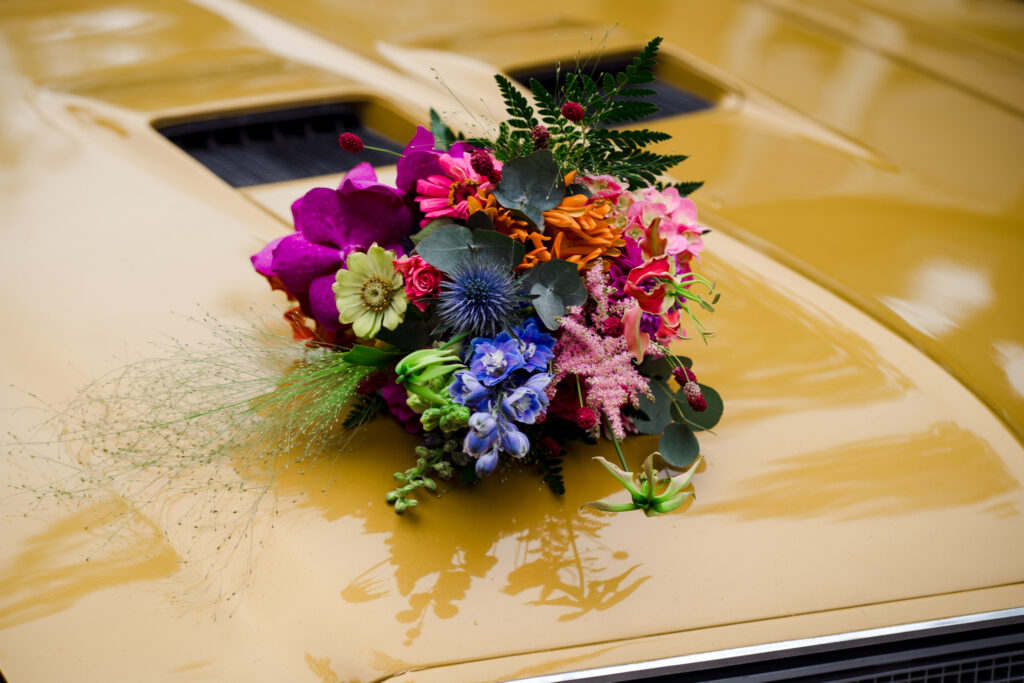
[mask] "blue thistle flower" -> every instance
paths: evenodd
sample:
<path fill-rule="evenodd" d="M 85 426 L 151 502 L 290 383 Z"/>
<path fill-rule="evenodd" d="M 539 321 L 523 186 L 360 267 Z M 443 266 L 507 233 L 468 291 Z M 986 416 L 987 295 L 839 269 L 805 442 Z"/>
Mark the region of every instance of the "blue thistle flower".
<path fill-rule="evenodd" d="M 523 300 L 519 292 L 519 283 L 504 262 L 497 262 L 482 258 L 472 258 L 460 263 L 446 274 L 451 278 L 440 285 L 438 312 L 443 328 L 452 330 L 454 334 L 468 333 L 472 336 L 493 336 L 501 330 L 510 327 L 516 321 L 517 313 Z"/>

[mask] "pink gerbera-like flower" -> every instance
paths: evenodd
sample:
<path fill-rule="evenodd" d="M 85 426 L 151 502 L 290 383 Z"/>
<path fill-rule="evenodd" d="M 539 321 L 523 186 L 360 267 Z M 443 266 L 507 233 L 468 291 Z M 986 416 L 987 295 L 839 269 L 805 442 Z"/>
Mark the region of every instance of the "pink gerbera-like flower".
<path fill-rule="evenodd" d="M 434 218 L 447 217 L 465 219 L 469 216 L 467 199 L 475 196 L 482 204 L 486 202 L 486 195 L 494 190 L 494 183 L 474 169 L 469 156 L 453 157 L 448 154 L 442 154 L 437 160 L 445 175 L 432 175 L 417 182 L 417 191 L 419 195 L 415 198 L 425 216 L 424 225 Z M 493 160 L 493 171 L 500 172 L 502 165 L 499 161 Z"/>

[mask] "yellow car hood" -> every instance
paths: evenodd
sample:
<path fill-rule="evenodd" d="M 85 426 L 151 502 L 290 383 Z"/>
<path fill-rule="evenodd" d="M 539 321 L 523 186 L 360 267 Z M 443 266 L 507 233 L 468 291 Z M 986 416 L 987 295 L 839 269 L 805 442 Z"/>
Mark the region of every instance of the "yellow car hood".
<path fill-rule="evenodd" d="M 152 124 L 219 111 L 354 98 L 387 102 L 397 116 L 424 121 L 426 109 L 455 110 L 450 96 L 484 73 L 574 54 L 587 31 L 621 22 L 609 43 L 624 48 L 664 34 L 667 54 L 718 94 L 715 109 L 657 122 L 691 158 L 680 176 L 708 181 L 694 197 L 711 233 L 702 265 L 724 290 L 709 347 L 695 341 L 679 347 L 726 400 L 726 413 L 715 434 L 701 438 L 706 464 L 695 477 L 696 502 L 664 519 L 579 511 L 580 503 L 614 493 L 616 483 L 588 458 L 608 448 L 576 448 L 565 462 L 566 496 L 554 497 L 532 473 L 512 471 L 449 492 L 401 518 L 382 499 L 394 472 L 409 467 L 414 441 L 383 417 L 370 425 L 348 453 L 312 472 L 281 470 L 268 503 L 240 544 L 200 529 L 175 529 L 182 500 L 149 505 L 118 530 L 88 526 L 99 508 L 137 505 L 130 488 L 114 484 L 84 507 L 35 506 L 23 517 L 25 495 L 6 498 L 0 580 L 0 659 L 9 680 L 487 680 L 631 661 L 1024 605 L 1024 452 L 1019 441 L 1024 420 L 1023 225 L 1020 41 L 1021 9 L 992 8 L 991 30 L 938 15 L 912 19 L 852 3 L 827 14 L 799 3 L 654 3 L 649 10 L 614 17 L 604 3 L 574 2 L 553 15 L 544 3 L 397 4 L 385 21 L 370 7 L 311 3 L 154 0 L 107 4 L 8 1 L 0 9 L 0 202 L 5 240 L 0 260 L 5 426 L 23 439 L 40 423 L 29 393 L 60 403 L 95 376 L 148 353 L 147 343 L 166 336 L 203 340 L 208 332 L 183 318 L 196 308 L 232 320 L 252 309 L 275 318 L 286 304 L 250 268 L 247 256 L 290 228 L 279 215 L 313 180 L 243 192 L 228 187 L 153 131 Z M 45 487 L 56 446 L 15 447 L 1 467 L 12 486 Z M 451 71 L 440 88 L 422 64 L 430 55 Z M 657 443 L 637 438 L 626 453 L 637 464 Z M 222 553 L 230 555 L 212 577 L 201 570 Z"/>

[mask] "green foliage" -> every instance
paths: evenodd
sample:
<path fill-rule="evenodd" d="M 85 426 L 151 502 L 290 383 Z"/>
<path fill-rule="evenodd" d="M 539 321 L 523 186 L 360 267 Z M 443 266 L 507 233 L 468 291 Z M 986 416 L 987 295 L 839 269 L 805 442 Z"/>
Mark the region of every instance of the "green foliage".
<path fill-rule="evenodd" d="M 347 415 L 342 424 L 344 430 L 353 430 L 365 424 L 374 418 L 385 406 L 385 402 L 377 393 L 372 396 L 358 396 L 351 402 L 351 406 Z"/>
<path fill-rule="evenodd" d="M 566 307 L 581 305 L 587 300 L 587 291 L 579 276 L 576 264 L 560 259 L 553 259 L 532 268 L 522 281 L 523 291 L 531 298 L 535 311 L 547 328 L 553 330 L 558 328 L 557 317 L 564 315 Z"/>
<path fill-rule="evenodd" d="M 422 445 L 415 449 L 417 461 L 415 466 L 393 476 L 399 486 L 387 493 L 385 497 L 388 503 L 393 505 L 396 513 L 403 514 L 406 510 L 418 506 L 419 500 L 412 495 L 419 489 L 436 492 L 437 484 L 433 476 L 448 480 L 455 470 L 449 461 L 450 454 L 460 447 L 453 439 L 445 443 L 441 448 L 429 449 Z"/>
<path fill-rule="evenodd" d="M 456 135 L 441 119 L 438 113 L 432 107 L 430 110 L 430 128 L 435 140 L 435 148 L 442 150 L 447 150 L 457 141 L 463 138 L 461 135 Z"/>
<path fill-rule="evenodd" d="M 499 75 L 495 77 L 510 117 L 500 127 L 496 139 L 473 140 L 475 144 L 492 149 L 499 160 L 507 162 L 527 154 L 535 148 L 530 132 L 538 124 L 544 125 L 550 134 L 549 149 L 562 177 L 574 170 L 592 174 L 608 174 L 625 180 L 634 188 L 655 183 L 660 175 L 688 157 L 684 155 L 655 153 L 646 148 L 671 139 L 666 133 L 644 129 L 617 129 L 611 127 L 638 121 L 659 111 L 658 107 L 645 99 L 657 93 L 647 85 L 656 80 L 653 73 L 661 39 L 656 36 L 620 73 L 605 73 L 598 79 L 582 71 L 568 72 L 559 94 L 551 94 L 536 78 L 529 82 L 536 110 L 509 80 Z M 585 118 L 577 124 L 568 120 L 561 114 L 561 106 L 567 102 L 576 102 L 584 108 Z M 677 187 L 684 196 L 698 188 L 701 183 L 682 183 Z"/>
<path fill-rule="evenodd" d="M 682 416 L 694 431 L 710 430 L 717 424 L 723 414 L 724 404 L 718 392 L 709 386 L 699 384 L 702 395 L 707 403 L 706 409 L 700 412 L 694 411 L 683 396 L 678 403 Z"/>
<path fill-rule="evenodd" d="M 522 261 L 525 251 L 525 246 L 497 232 L 484 230 L 472 231 L 462 226 L 452 224 L 440 226 L 419 243 L 416 251 L 426 262 L 443 272 L 450 272 L 469 257 L 483 258 L 503 263 L 510 269 Z"/>
<path fill-rule="evenodd" d="M 493 194 L 503 207 L 521 212 L 531 223 L 542 231 L 544 223 L 542 212 L 557 207 L 565 195 L 563 176 L 550 150 L 538 150 L 524 157 L 518 157 L 509 161 L 502 170 L 503 180 Z"/>
<path fill-rule="evenodd" d="M 355 345 L 348 351 L 341 354 L 341 358 L 347 363 L 352 365 L 372 367 L 383 367 L 396 361 L 404 355 L 402 351 L 396 350 L 388 350 L 360 345 Z"/>
<path fill-rule="evenodd" d="M 696 437 L 687 425 L 676 422 L 667 426 L 659 440 L 659 452 L 664 461 L 671 466 L 679 468 L 686 468 L 693 464 L 699 456 L 700 448 Z"/>

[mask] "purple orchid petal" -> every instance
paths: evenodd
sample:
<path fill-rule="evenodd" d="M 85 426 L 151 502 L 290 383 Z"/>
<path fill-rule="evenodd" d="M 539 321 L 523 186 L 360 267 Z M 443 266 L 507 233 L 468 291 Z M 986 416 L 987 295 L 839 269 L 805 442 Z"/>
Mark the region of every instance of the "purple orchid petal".
<path fill-rule="evenodd" d="M 397 191 L 384 185 L 376 184 L 364 189 L 350 192 L 344 196 L 339 213 L 345 227 L 345 248 L 366 248 L 374 242 L 387 249 L 395 249 L 403 238 L 408 235 L 413 225 L 411 212 Z"/>
<path fill-rule="evenodd" d="M 367 162 L 362 162 L 348 172 L 343 179 L 338 189 L 339 194 L 343 196 L 353 190 L 360 190 L 370 186 L 379 184 L 373 166 Z"/>
<path fill-rule="evenodd" d="M 342 266 L 342 254 L 338 249 L 322 246 L 308 241 L 304 235 L 296 233 L 286 237 L 279 242 L 273 254 L 272 269 L 277 275 L 288 290 L 295 294 L 306 293 L 315 278 L 325 275 L 334 275 Z"/>
<path fill-rule="evenodd" d="M 334 332 L 341 328 L 335 295 L 332 288 L 336 279 L 334 274 L 317 277 L 311 282 L 308 296 L 309 308 L 313 318 L 324 327 Z"/>
<path fill-rule="evenodd" d="M 345 244 L 345 231 L 340 213 L 341 201 L 338 192 L 327 188 L 314 188 L 292 204 L 292 212 L 296 231 L 304 236 L 309 242 L 334 246 L 340 248 Z"/>
<path fill-rule="evenodd" d="M 256 271 L 261 274 L 267 277 L 276 277 L 277 273 L 273 269 L 272 264 L 274 251 L 279 243 L 288 236 L 283 236 L 277 238 L 270 242 L 262 249 L 257 253 L 251 256 L 251 261 Z"/>

